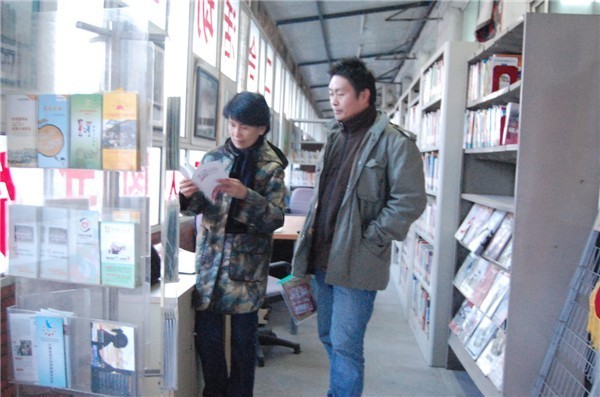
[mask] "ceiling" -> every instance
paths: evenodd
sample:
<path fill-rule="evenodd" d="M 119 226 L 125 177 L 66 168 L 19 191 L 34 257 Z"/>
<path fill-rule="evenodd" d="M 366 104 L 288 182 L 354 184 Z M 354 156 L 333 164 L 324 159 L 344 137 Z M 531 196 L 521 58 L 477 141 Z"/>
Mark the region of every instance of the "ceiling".
<path fill-rule="evenodd" d="M 374 74 L 377 83 L 393 83 L 404 62 L 415 58 L 411 51 L 415 42 L 436 5 L 436 1 L 356 1 L 330 0 L 326 1 L 306 0 L 266 0 L 262 5 L 277 29 L 287 49 L 291 55 L 305 84 L 309 90 L 310 99 L 323 118 L 332 117 L 328 96 L 329 77 L 327 72 L 331 63 L 343 58 L 357 56 L 362 59 Z M 378 84 L 378 106 L 381 100 L 382 86 Z"/>

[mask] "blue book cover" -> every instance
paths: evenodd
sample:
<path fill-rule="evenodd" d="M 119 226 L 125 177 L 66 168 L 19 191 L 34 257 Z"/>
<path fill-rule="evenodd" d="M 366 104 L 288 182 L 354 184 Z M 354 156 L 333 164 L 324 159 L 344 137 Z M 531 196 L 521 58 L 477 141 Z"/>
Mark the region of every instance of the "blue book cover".
<path fill-rule="evenodd" d="M 35 347 L 37 359 L 39 380 L 40 385 L 63 388 L 67 387 L 65 348 L 63 318 L 59 317 L 45 316 L 36 316 L 35 321 L 36 331 L 35 335 L 36 345 Z"/>
<path fill-rule="evenodd" d="M 45 168 L 67 168 L 69 164 L 69 101 L 67 96 L 52 94 L 44 94 L 38 96 L 38 136 L 37 140 L 38 158 L 38 167 Z"/>

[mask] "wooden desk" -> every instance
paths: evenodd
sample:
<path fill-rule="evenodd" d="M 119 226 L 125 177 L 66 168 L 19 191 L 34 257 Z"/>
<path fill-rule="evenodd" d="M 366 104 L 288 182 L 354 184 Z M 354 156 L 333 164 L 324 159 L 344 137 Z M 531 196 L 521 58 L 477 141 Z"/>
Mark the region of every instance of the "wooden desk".
<path fill-rule="evenodd" d="M 299 234 L 303 226 L 305 219 L 305 215 L 286 215 L 283 227 L 279 228 L 273 234 L 273 240 L 297 240 Z"/>

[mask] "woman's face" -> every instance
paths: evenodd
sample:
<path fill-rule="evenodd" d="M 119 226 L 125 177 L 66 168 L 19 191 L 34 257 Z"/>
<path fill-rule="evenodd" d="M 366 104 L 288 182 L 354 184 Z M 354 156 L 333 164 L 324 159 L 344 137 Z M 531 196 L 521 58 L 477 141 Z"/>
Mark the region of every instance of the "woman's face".
<path fill-rule="evenodd" d="M 246 125 L 236 120 L 230 119 L 228 121 L 228 129 L 232 142 L 237 149 L 246 149 L 251 147 L 257 141 L 260 136 L 264 134 L 266 130 L 266 126 L 252 126 Z"/>

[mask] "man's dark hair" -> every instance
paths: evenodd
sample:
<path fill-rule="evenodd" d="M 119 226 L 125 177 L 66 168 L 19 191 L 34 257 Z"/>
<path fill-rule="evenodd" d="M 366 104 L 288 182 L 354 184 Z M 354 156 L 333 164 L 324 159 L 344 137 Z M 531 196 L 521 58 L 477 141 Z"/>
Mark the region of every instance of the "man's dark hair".
<path fill-rule="evenodd" d="M 265 134 L 270 131 L 270 110 L 264 97 L 261 94 L 244 91 L 235 95 L 225 106 L 223 110 L 223 115 L 225 118 L 235 120 L 246 125 L 259 127 L 266 126 Z"/>
<path fill-rule="evenodd" d="M 345 78 L 348 80 L 355 90 L 357 95 L 366 88 L 370 91 L 370 98 L 369 102 L 371 106 L 375 106 L 376 96 L 375 78 L 373 74 L 366 66 L 364 62 L 356 57 L 351 58 L 346 58 L 339 61 L 332 65 L 329 70 L 329 74 L 330 78 L 337 75 Z"/>

